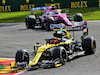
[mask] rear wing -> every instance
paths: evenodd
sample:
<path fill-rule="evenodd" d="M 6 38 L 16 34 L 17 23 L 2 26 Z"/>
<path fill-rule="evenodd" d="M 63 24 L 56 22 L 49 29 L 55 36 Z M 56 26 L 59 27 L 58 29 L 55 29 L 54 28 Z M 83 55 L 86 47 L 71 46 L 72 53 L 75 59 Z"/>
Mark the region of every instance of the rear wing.
<path fill-rule="evenodd" d="M 69 31 L 81 31 L 85 28 L 87 27 L 81 26 L 79 27 L 67 27 L 66 30 Z"/>
<path fill-rule="evenodd" d="M 60 30 L 65 31 L 67 32 L 68 30 L 68 32 L 73 31 L 73 38 L 74 36 L 74 31 L 81 30 L 79 31 L 83 31 L 83 36 L 82 34 L 81 39 L 85 39 L 83 38 L 86 37 L 88 34 L 88 28 L 83 26 L 79 27 L 68 27 L 65 29 L 59 28 L 61 29 L 54 29 L 54 31 L 60 31 L 58 30 L 62 31 Z"/>
<path fill-rule="evenodd" d="M 83 35 L 81 36 L 81 40 L 82 39 L 88 35 L 88 28 L 84 26 L 79 26 L 81 27 L 69 27 L 65 29 L 68 31 L 73 31 L 73 37 L 74 35 L 74 31 L 83 31 Z"/>
<path fill-rule="evenodd" d="M 45 7 L 39 7 L 31 8 L 30 12 L 32 13 L 30 14 L 34 14 L 34 11 L 38 11 L 47 10 L 47 6 Z"/>
<path fill-rule="evenodd" d="M 86 26 L 74 27 L 75 26 L 71 27 L 73 26 L 69 27 L 66 27 L 65 30 L 70 31 L 81 31 L 86 28 L 88 27 Z M 54 29 L 53 30 L 53 31 L 57 31 L 61 30 L 61 28 L 57 28 L 59 29 L 56 28 Z"/>
<path fill-rule="evenodd" d="M 47 7 L 34 7 L 36 8 L 31 8 L 31 10 L 36 11 L 47 9 Z"/>

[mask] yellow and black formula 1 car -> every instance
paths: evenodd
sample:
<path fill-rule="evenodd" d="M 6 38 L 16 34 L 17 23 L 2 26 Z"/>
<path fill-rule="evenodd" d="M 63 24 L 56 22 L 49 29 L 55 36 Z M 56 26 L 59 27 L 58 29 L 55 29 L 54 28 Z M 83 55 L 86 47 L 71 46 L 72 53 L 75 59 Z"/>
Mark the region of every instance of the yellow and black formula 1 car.
<path fill-rule="evenodd" d="M 47 39 L 46 40 L 46 44 L 39 44 L 39 43 L 34 46 L 34 53 L 33 51 L 34 57 L 33 59 L 30 63 L 30 58 L 29 60 L 30 54 L 25 50 L 18 50 L 16 53 L 15 57 L 16 61 L 15 63 L 11 63 L 11 68 L 25 69 L 30 70 L 36 69 L 39 68 L 45 68 L 58 67 L 65 64 L 65 62 L 66 62 L 71 59 L 77 56 L 90 54 L 94 54 L 96 50 L 96 42 L 94 38 L 92 37 L 86 37 L 86 36 L 88 32 L 87 28 L 84 28 L 83 31 L 83 35 L 81 39 L 81 41 L 76 40 L 73 36 L 72 38 L 71 35 L 66 29 L 61 29 L 58 31 L 57 31 L 53 34 L 54 36 L 53 38 Z"/>

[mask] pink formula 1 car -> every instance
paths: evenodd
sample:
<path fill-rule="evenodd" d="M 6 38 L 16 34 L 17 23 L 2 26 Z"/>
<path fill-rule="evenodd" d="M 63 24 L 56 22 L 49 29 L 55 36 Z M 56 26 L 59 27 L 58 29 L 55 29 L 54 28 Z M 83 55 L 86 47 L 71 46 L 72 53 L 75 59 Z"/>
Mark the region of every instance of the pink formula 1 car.
<path fill-rule="evenodd" d="M 31 11 L 31 15 L 26 16 L 26 25 L 27 29 L 32 29 L 36 26 L 41 26 L 42 28 L 46 28 L 47 31 L 52 30 L 56 28 L 66 28 L 66 26 L 71 26 L 69 27 L 75 26 L 76 28 L 77 29 L 81 29 L 79 28 L 85 26 L 86 28 L 87 25 L 87 21 L 83 21 L 83 18 L 81 13 L 76 13 L 74 16 L 74 23 L 72 23 L 70 18 L 72 17 L 68 15 L 70 14 L 69 13 L 67 10 L 65 13 L 61 13 L 61 9 L 57 9 L 53 6 L 49 6 L 47 7 L 40 7 L 32 8 Z M 36 17 L 36 14 L 35 16 L 34 11 L 38 11 L 39 10 L 44 10 L 43 13 L 43 15 L 38 17 Z"/>

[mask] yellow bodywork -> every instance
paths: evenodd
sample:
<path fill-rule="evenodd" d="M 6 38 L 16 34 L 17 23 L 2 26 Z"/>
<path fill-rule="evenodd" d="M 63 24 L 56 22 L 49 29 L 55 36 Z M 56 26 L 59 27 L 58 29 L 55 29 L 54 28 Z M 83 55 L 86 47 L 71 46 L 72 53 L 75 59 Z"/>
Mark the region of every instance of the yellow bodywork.
<path fill-rule="evenodd" d="M 37 51 L 37 53 L 34 59 L 32 60 L 31 65 L 33 66 L 37 64 L 43 52 L 47 49 L 58 46 L 66 44 L 69 44 L 72 40 L 71 38 L 70 40 L 56 44 L 50 44 L 48 43 L 40 47 L 39 48 Z M 59 65 L 55 65 L 57 66 L 61 65 L 60 63 Z"/>
<path fill-rule="evenodd" d="M 61 28 L 60 30 L 63 30 L 66 34 L 66 35 L 68 38 L 68 40 L 63 42 L 61 42 L 57 44 L 50 44 L 48 43 L 44 45 L 38 44 L 38 46 L 42 46 L 38 48 L 37 53 L 34 59 L 32 60 L 31 65 L 34 66 L 37 64 L 43 52 L 47 49 L 58 46 L 66 44 L 68 44 L 72 41 L 74 40 L 72 39 L 70 39 L 70 33 L 66 30 Z M 54 66 L 60 66 L 62 64 L 57 64 Z"/>
<path fill-rule="evenodd" d="M 39 47 L 37 51 L 37 53 L 32 61 L 28 66 L 35 66 L 38 62 L 41 56 L 45 50 L 53 47 L 61 46 L 66 44 L 70 44 L 71 40 L 72 41 L 74 40 L 70 38 L 70 33 L 68 32 L 64 29 L 62 30 L 66 32 L 66 36 L 68 37 L 68 40 L 61 42 L 57 44 L 49 44 L 49 43 L 42 45 L 44 44 L 37 44 L 34 46 Z M 58 67 L 62 65 L 63 64 L 55 64 L 55 67 Z M 14 63 L 15 65 L 14 61 L 11 65 L 11 67 L 14 67 Z M 60 30 L 61 30 L 61 29 L 60 28 Z"/>

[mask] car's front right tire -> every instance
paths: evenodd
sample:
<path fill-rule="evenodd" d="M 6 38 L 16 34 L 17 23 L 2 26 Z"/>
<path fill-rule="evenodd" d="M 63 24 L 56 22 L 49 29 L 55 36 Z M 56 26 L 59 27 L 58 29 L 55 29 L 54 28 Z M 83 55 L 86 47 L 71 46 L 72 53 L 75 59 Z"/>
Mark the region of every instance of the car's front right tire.
<path fill-rule="evenodd" d="M 67 54 L 65 49 L 62 47 L 56 47 L 53 51 L 53 58 L 55 59 L 60 58 L 60 62 L 63 66 L 67 60 L 68 62 L 68 54 Z"/>

